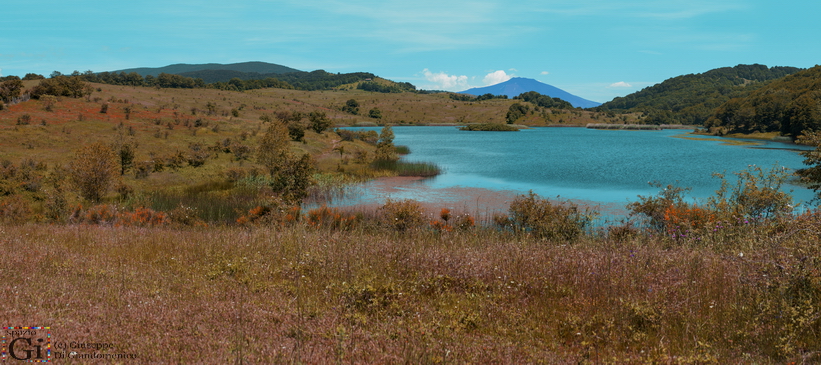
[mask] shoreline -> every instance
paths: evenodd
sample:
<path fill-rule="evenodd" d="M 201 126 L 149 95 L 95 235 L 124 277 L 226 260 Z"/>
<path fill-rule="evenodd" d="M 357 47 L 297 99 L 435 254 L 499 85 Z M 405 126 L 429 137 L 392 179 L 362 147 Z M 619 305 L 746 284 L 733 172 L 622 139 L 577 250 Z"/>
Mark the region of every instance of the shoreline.
<path fill-rule="evenodd" d="M 444 188 L 430 188 L 423 183 L 426 178 L 416 177 L 382 177 L 359 185 L 355 189 L 368 190 L 369 201 L 363 202 L 350 201 L 345 203 L 346 198 L 328 205 L 347 211 L 375 212 L 383 205 L 387 199 L 398 200 L 410 199 L 418 202 L 421 206 L 425 215 L 436 220 L 442 208 L 448 208 L 455 214 L 468 214 L 475 217 L 478 222 L 492 223 L 493 214 L 507 214 L 511 202 L 517 197 L 528 193 L 514 190 L 498 190 L 476 187 L 456 186 Z M 589 209 L 598 213 L 597 220 L 608 222 L 627 217 L 626 203 L 608 203 L 577 199 L 557 199 L 553 197 L 538 195 L 543 199 L 547 199 L 553 202 L 568 202 L 576 205 L 581 209 Z"/>

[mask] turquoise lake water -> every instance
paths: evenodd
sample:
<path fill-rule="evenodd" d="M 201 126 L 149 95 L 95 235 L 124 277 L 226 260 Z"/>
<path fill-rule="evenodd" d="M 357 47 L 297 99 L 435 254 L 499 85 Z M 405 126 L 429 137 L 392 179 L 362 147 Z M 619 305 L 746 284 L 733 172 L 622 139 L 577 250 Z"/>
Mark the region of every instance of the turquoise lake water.
<path fill-rule="evenodd" d="M 598 130 L 582 128 L 537 128 L 513 132 L 476 132 L 460 131 L 455 127 L 394 127 L 395 144 L 408 146 L 412 152 L 404 160 L 434 162 L 445 171 L 439 176 L 421 181 L 406 189 L 400 188 L 390 196 L 395 199 L 410 198 L 425 201 L 443 199 L 436 191 L 456 187 L 469 187 L 523 193 L 531 190 L 543 197 L 583 200 L 603 204 L 623 204 L 637 200 L 638 195 L 653 195 L 659 191 L 647 183 L 654 182 L 692 188 L 689 197 L 703 199 L 713 194 L 720 186 L 720 179 L 713 177 L 715 171 L 734 178 L 733 173 L 755 165 L 768 169 L 775 165 L 796 169 L 804 167 L 802 157 L 793 149 L 806 149 L 792 144 L 765 142 L 758 146 L 724 145 L 721 139 L 706 141 L 675 138 L 689 130 L 633 131 Z M 791 191 L 796 201 L 809 201 L 813 195 L 811 190 L 788 184 L 784 190 Z M 356 199 L 360 202 L 376 202 L 385 196 L 369 195 L 367 185 Z M 381 130 L 374 127 L 352 129 Z"/>

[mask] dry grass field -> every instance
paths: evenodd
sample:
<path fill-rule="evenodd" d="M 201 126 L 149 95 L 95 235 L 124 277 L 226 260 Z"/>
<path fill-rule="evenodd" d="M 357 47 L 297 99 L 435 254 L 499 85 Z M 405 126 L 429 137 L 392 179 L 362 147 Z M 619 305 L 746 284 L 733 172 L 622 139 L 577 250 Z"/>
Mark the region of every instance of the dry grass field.
<path fill-rule="evenodd" d="M 234 92 L 93 85 L 96 91 L 87 98 L 25 101 L 0 112 L 0 325 L 49 326 L 55 363 L 350 364 L 390 363 L 599 364 L 802 364 L 821 363 L 821 211 L 792 212 L 783 198 L 762 187 L 774 177 L 748 174 L 749 189 L 714 206 L 693 206 L 662 196 L 643 201 L 632 221 L 611 227 L 591 225 L 591 213 L 569 203 L 549 202 L 530 195 L 515 199 L 506 215 L 475 217 L 444 209 L 437 215 L 426 214 L 414 201 L 390 201 L 375 211 L 342 211 L 330 208 L 302 209 L 275 196 L 252 152 L 260 145 L 268 126 L 260 118 L 282 112 L 324 112 L 333 123 L 344 125 L 371 123 L 414 124 L 502 122 L 512 100 L 454 101 L 445 95 L 381 94 L 352 90 L 310 92 L 274 89 Z M 310 199 L 351 183 L 389 173 L 373 171 L 366 156 L 376 154 L 375 144 L 308 129 L 303 142 L 287 141 L 291 154 L 309 154 L 316 163 Z M 78 149 L 93 142 L 134 145 L 134 163 L 98 201 L 86 201 L 64 176 L 78 161 Z M 526 124 L 612 122 L 606 115 L 576 110 L 525 116 Z M 350 98 L 358 101 L 363 112 L 355 116 L 338 110 Z M 751 213 L 742 201 L 762 202 L 766 213 Z M 376 106 L 382 111 L 381 121 L 361 115 Z M 641 213 L 655 225 L 641 224 Z M 121 353 L 132 357 L 99 358 Z"/>

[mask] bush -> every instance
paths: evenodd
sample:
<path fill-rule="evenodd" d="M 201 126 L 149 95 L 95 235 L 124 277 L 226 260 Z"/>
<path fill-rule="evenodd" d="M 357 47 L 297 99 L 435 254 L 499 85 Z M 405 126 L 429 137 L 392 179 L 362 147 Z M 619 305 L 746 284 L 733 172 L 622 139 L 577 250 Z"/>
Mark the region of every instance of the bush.
<path fill-rule="evenodd" d="M 532 192 L 527 195 L 519 195 L 511 204 L 509 210 L 509 224 L 516 232 L 529 233 L 540 238 L 567 241 L 574 240 L 583 235 L 593 219 L 590 211 L 580 212 L 578 206 L 569 202 L 555 204 L 547 199 L 542 199 Z"/>
<path fill-rule="evenodd" d="M 347 230 L 353 227 L 360 219 L 356 215 L 343 212 L 336 208 L 330 208 L 323 206 L 316 209 L 310 210 L 306 216 L 307 222 L 310 226 L 317 227 L 323 227 L 336 230 Z"/>
<path fill-rule="evenodd" d="M 519 131 L 519 128 L 510 125 L 498 123 L 485 123 L 481 124 L 472 124 L 466 125 L 458 129 L 465 131 Z"/>
<path fill-rule="evenodd" d="M 71 180 L 76 188 L 80 191 L 81 196 L 86 199 L 94 202 L 99 201 L 108 190 L 120 172 L 116 157 L 113 150 L 107 145 L 100 143 L 96 143 L 85 146 L 76 152 L 69 173 Z"/>
<path fill-rule="evenodd" d="M 745 218 L 757 220 L 763 220 L 780 217 L 792 213 L 793 208 L 791 194 L 781 191 L 781 187 L 785 182 L 788 176 L 784 168 L 775 166 L 768 171 L 764 171 L 761 167 L 753 165 L 735 174 L 738 178 L 736 184 L 731 189 L 729 182 L 720 174 L 715 175 L 723 180 L 720 190 L 717 191 L 715 196 L 709 199 L 709 204 L 711 208 L 725 219 L 733 218 Z"/>
<path fill-rule="evenodd" d="M 404 232 L 421 227 L 424 223 L 424 219 L 421 206 L 418 202 L 410 199 L 396 201 L 389 198 L 384 205 L 379 208 L 379 219 L 382 224 L 399 232 Z"/>
<path fill-rule="evenodd" d="M 664 213 L 671 207 L 682 207 L 687 205 L 683 199 L 683 194 L 690 190 L 689 188 L 682 188 L 671 185 L 667 185 L 664 189 L 661 190 L 657 196 L 638 196 L 639 201 L 628 204 L 627 208 L 633 216 L 637 215 L 642 216 L 646 219 L 646 223 L 653 229 L 657 231 L 664 231 L 668 228 Z M 654 182 L 649 185 L 661 188 L 661 183 Z"/>

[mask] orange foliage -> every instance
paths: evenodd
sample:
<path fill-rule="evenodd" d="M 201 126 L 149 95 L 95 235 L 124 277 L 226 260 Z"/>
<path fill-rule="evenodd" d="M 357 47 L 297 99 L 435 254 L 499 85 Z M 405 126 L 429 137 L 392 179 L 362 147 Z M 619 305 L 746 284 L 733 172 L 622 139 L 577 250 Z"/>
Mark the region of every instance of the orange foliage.
<path fill-rule="evenodd" d="M 107 204 L 98 204 L 90 207 L 84 210 L 82 205 L 78 205 L 74 208 L 70 217 L 70 221 L 74 223 L 97 224 L 109 224 L 119 226 L 137 226 L 144 227 L 169 225 L 172 222 L 166 213 L 155 211 L 149 208 L 140 207 L 131 212 L 120 212 L 116 206 Z"/>
<path fill-rule="evenodd" d="M 143 227 L 148 226 L 160 226 L 169 224 L 171 222 L 167 214 L 155 211 L 149 208 L 140 207 L 133 212 L 124 212 L 119 215 L 117 224 L 125 226 L 139 226 Z"/>
<path fill-rule="evenodd" d="M 351 228 L 357 221 L 357 216 L 343 212 L 335 208 L 329 208 L 323 205 L 322 207 L 311 210 L 307 213 L 306 218 L 309 225 L 316 227 L 325 227 L 333 229 L 340 229 L 345 230 Z"/>
<path fill-rule="evenodd" d="M 707 209 L 701 208 L 696 205 L 688 206 L 675 206 L 671 205 L 664 210 L 664 220 L 668 229 L 683 229 L 687 228 L 694 229 L 698 229 L 706 227 L 716 221 L 715 213 Z"/>
<path fill-rule="evenodd" d="M 440 218 L 446 222 L 450 219 L 451 215 L 450 210 L 446 208 L 442 208 L 441 212 L 440 213 Z"/>

